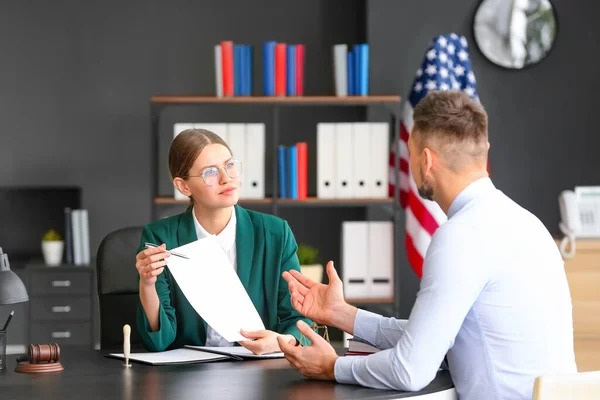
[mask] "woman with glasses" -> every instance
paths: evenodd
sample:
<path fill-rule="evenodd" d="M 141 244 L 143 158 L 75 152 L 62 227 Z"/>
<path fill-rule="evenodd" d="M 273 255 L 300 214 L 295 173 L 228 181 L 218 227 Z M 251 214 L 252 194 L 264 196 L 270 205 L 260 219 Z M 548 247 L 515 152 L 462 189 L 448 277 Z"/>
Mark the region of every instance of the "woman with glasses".
<path fill-rule="evenodd" d="M 139 302 L 137 324 L 143 344 L 150 351 L 161 351 L 186 345 L 233 346 L 212 329 L 197 313 L 187 300 L 168 269 L 164 268 L 166 264 L 164 251 L 184 245 L 213 234 L 219 239 L 249 296 L 262 319 L 267 330 L 252 332 L 241 332 L 248 340 L 239 343 L 256 354 L 279 351 L 277 336 L 286 335 L 290 341 L 299 342 L 302 337 L 295 324 L 301 318 L 311 326 L 311 321 L 304 318 L 292 307 L 287 283 L 282 277 L 283 271 L 300 270 L 295 239 L 287 223 L 278 217 L 244 209 L 238 205 L 242 161 L 235 159 L 228 145 L 215 133 L 201 129 L 189 129 L 178 134 L 171 144 L 168 160 L 170 173 L 176 188 L 191 199 L 190 207 L 183 213 L 153 222 L 144 227 L 136 263 L 139 276 Z M 155 248 L 144 248 L 147 242 L 161 245 Z"/>

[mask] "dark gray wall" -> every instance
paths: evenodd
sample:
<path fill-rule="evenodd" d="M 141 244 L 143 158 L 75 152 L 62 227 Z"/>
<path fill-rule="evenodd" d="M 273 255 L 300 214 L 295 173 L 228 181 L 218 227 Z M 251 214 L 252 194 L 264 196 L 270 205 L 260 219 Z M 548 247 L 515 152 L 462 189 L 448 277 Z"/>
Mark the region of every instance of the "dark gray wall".
<path fill-rule="evenodd" d="M 377 93 L 397 93 L 404 97 L 408 94 L 416 70 L 421 63 L 426 49 L 435 35 L 453 32 L 465 35 L 470 45 L 470 52 L 479 95 L 489 115 L 490 153 L 491 175 L 495 185 L 518 203 L 539 217 L 552 234 L 558 234 L 559 215 L 557 202 L 560 191 L 579 185 L 600 185 L 600 158 L 598 154 L 600 135 L 597 135 L 600 80 L 595 77 L 595 62 L 599 28 L 595 18 L 600 9 L 598 2 L 557 0 L 552 1 L 557 10 L 559 31 L 554 48 L 545 60 L 534 67 L 519 71 L 502 69 L 488 62 L 477 48 L 472 35 L 472 19 L 479 0 L 456 0 L 452 1 L 430 0 L 413 1 L 371 0 L 367 2 L 368 14 L 367 35 L 371 48 L 371 91 Z M 403 278 L 401 282 L 403 314 L 408 315 L 418 288 L 418 282 L 408 265 L 402 271 Z"/>
<path fill-rule="evenodd" d="M 354 43 L 364 39 L 364 1 L 274 0 L 251 1 L 233 0 L 196 1 L 124 1 L 82 2 L 73 0 L 54 2 L 39 1 L 4 2 L 0 16 L 0 111 L 2 118 L 0 149 L 0 185 L 78 185 L 82 187 L 83 206 L 89 209 L 91 246 L 93 254 L 105 234 L 120 227 L 148 223 L 151 213 L 149 106 L 150 96 L 157 94 L 214 94 L 213 46 L 223 39 L 255 45 L 257 50 L 264 41 L 275 40 L 307 44 L 305 92 L 312 94 L 332 93 L 331 45 L 340 42 Z M 232 122 L 253 114 L 250 110 L 229 109 L 216 116 L 213 108 L 200 112 L 187 109 L 183 114 L 200 121 L 231 117 Z M 319 115 L 324 119 L 358 118 L 364 111 L 347 110 L 337 114 Z M 285 112 L 286 124 L 293 127 L 304 118 Z M 260 69 L 255 69 L 255 93 L 262 92 Z M 284 142 L 290 142 L 301 137 L 301 132 L 292 129 Z M 163 123 L 167 141 L 173 130 Z M 166 180 L 166 163 L 159 166 Z M 165 113 L 165 123 L 175 114 Z"/>

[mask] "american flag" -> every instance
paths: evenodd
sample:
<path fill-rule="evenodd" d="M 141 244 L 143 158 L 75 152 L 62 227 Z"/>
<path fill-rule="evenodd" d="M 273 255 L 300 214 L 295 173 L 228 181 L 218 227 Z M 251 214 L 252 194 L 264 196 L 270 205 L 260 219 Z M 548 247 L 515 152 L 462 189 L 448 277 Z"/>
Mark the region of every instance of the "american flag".
<path fill-rule="evenodd" d="M 400 138 L 397 146 L 393 146 L 390 156 L 390 193 L 392 197 L 395 189 L 395 169 L 396 151 L 400 151 L 400 171 L 399 175 L 400 197 L 400 202 L 406 216 L 406 226 L 405 245 L 409 262 L 417 275 L 421 278 L 423 261 L 432 236 L 437 228 L 446 221 L 446 216 L 437 203 L 421 198 L 418 194 L 417 188 L 409 170 L 409 159 L 407 141 L 413 126 L 413 110 L 419 101 L 426 96 L 428 92 L 438 90 L 462 90 L 472 98 L 479 101 L 475 86 L 476 80 L 471 65 L 466 37 L 453 34 L 435 37 L 426 52 L 421 66 L 417 71 L 408 100 L 404 102 L 400 126 Z"/>

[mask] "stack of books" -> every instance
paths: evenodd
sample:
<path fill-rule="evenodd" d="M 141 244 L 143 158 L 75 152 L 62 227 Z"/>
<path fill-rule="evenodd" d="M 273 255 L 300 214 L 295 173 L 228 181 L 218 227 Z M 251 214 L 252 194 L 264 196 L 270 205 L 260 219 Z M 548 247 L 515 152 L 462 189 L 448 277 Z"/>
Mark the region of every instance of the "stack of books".
<path fill-rule="evenodd" d="M 235 44 L 231 41 L 223 41 L 214 47 L 216 95 L 219 97 L 226 96 L 251 96 L 253 92 L 252 78 L 253 52 L 251 45 L 243 44 Z"/>
<path fill-rule="evenodd" d="M 356 95 L 365 96 L 369 94 L 369 44 L 355 44 L 352 50 L 348 51 L 348 44 L 337 44 L 333 46 L 333 51 L 334 69 L 333 67 L 336 96 L 343 96 Z"/>
<path fill-rule="evenodd" d="M 304 94 L 304 76 L 305 48 L 305 44 L 292 44 L 280 43 L 273 41 L 268 41 L 263 44 L 263 94 L 266 96 L 301 96 Z"/>
<path fill-rule="evenodd" d="M 306 142 L 300 142 L 290 146 L 278 145 L 279 193 L 279 197 L 283 199 L 303 200 L 307 198 L 308 176 L 308 150 Z"/>
<path fill-rule="evenodd" d="M 378 347 L 366 340 L 356 337 L 348 339 L 349 346 L 348 350 L 345 355 L 348 356 L 362 356 L 371 354 L 379 352 L 380 350 Z"/>

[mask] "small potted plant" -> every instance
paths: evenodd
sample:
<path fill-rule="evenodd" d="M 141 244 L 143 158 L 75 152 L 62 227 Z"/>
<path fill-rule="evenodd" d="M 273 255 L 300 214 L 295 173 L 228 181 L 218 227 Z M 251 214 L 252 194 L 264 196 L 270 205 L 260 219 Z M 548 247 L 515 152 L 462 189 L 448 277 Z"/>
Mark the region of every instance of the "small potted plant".
<path fill-rule="evenodd" d="M 308 245 L 301 244 L 298 246 L 297 255 L 300 263 L 301 273 L 316 282 L 321 283 L 323 278 L 323 266 L 317 262 L 317 258 L 319 253 L 318 249 Z"/>
<path fill-rule="evenodd" d="M 51 229 L 43 235 L 42 242 L 42 250 L 45 264 L 49 266 L 59 266 L 62 262 L 63 256 L 64 242 L 60 234 L 56 230 Z"/>

